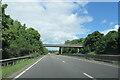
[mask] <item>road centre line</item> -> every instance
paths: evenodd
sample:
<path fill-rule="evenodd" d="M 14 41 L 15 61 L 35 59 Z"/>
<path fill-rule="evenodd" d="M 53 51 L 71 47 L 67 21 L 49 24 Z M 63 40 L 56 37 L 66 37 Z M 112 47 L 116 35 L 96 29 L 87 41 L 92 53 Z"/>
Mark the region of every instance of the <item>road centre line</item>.
<path fill-rule="evenodd" d="M 46 56 L 44 56 L 41 58 L 33 64 L 26 69 L 22 72 L 19 74 L 13 79 L 11 80 L 14 80 L 18 78 L 31 68 L 40 61 Z"/>

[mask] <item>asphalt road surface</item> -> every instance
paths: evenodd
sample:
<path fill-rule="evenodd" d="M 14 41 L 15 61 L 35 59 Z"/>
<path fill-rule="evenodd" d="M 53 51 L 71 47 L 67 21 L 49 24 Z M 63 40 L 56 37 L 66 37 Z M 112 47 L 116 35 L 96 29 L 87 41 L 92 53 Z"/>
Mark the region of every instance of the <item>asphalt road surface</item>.
<path fill-rule="evenodd" d="M 95 80 L 98 78 L 118 78 L 118 68 L 113 66 L 106 65 L 93 62 L 85 60 L 83 60 L 76 58 L 64 56 L 51 54 L 47 54 L 49 55 L 45 55 L 43 58 L 39 60 L 31 66 L 24 71 L 17 75 L 15 78 L 89 78 Z"/>

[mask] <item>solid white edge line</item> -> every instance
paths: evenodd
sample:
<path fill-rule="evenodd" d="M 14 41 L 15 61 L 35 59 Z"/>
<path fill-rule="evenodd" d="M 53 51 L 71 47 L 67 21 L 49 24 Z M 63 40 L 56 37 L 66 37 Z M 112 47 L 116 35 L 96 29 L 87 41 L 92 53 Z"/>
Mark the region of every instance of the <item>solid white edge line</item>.
<path fill-rule="evenodd" d="M 95 80 L 97 79 L 93 79 L 95 78 L 91 76 L 86 73 L 83 73 L 84 75 L 94 80 Z"/>
<path fill-rule="evenodd" d="M 41 58 L 33 64 L 26 69 L 15 77 L 16 78 L 12 80 L 15 80 L 17 78 L 18 78 L 27 71 L 40 61 L 46 56 L 44 56 Z"/>

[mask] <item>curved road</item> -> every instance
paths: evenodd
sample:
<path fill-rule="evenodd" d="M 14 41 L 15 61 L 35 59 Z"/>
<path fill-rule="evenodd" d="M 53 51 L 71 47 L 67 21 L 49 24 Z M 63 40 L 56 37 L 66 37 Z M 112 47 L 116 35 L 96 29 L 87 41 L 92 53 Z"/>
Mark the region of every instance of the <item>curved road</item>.
<path fill-rule="evenodd" d="M 64 56 L 51 54 L 47 54 L 49 55 L 45 55 L 42 59 L 39 60 L 31 66 L 24 71 L 17 75 L 15 78 L 88 78 L 90 80 L 99 80 L 96 78 L 118 78 L 118 69 L 117 67 L 101 64 L 97 64 L 99 63 L 91 62 L 86 60 L 82 60 L 77 58 L 75 58 Z"/>

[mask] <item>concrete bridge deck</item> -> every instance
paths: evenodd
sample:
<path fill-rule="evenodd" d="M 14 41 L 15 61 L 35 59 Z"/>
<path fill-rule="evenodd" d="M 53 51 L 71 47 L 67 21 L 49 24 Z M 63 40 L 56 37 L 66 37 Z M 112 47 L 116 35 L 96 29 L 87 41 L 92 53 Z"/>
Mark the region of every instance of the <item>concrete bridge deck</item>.
<path fill-rule="evenodd" d="M 67 47 L 80 48 L 84 46 L 81 45 L 71 45 L 59 44 L 43 44 L 44 47 Z"/>
<path fill-rule="evenodd" d="M 63 51 L 62 48 L 65 47 L 78 48 L 77 51 L 78 54 L 80 50 L 79 48 L 82 48 L 84 46 L 80 45 L 72 45 L 60 44 L 43 44 L 44 47 L 59 47 L 60 49 L 60 53 L 61 55 Z"/>

